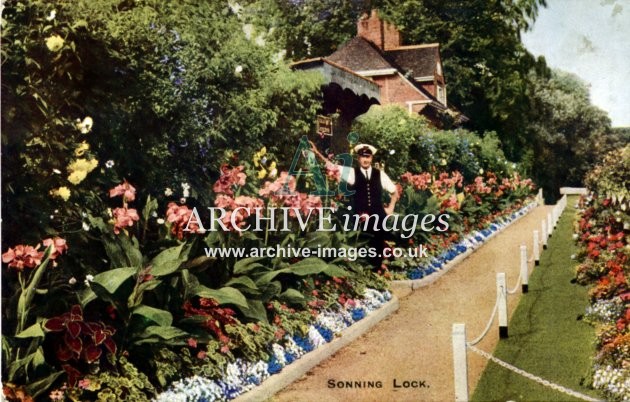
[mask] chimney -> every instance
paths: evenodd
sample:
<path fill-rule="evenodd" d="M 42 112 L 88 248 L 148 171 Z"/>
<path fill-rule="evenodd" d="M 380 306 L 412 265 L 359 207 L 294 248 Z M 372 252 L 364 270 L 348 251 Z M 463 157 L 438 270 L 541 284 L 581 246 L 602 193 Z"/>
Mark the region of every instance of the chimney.
<path fill-rule="evenodd" d="M 365 14 L 360 18 L 357 24 L 357 35 L 371 42 L 381 50 L 389 50 L 398 47 L 402 44 L 402 37 L 397 28 L 393 25 L 383 21 L 378 15 L 378 11 L 374 9 L 369 17 Z"/>

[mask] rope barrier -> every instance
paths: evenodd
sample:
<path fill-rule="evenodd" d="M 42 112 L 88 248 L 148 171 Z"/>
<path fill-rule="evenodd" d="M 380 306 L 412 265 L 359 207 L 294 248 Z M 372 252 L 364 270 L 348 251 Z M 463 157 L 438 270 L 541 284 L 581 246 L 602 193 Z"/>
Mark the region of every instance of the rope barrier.
<path fill-rule="evenodd" d="M 591 402 L 601 402 L 601 400 L 582 394 L 578 392 L 549 381 L 530 373 L 518 368 L 495 357 L 491 354 L 477 348 L 469 343 L 467 344 L 468 348 L 474 352 L 499 365 L 513 372 L 547 387 L 579 399 Z"/>
<path fill-rule="evenodd" d="M 499 302 L 499 298 L 498 295 L 490 317 L 490 318 L 486 326 L 481 335 L 473 340 L 474 341 L 467 342 L 467 345 L 473 346 L 477 344 L 486 336 L 490 329 L 492 322 L 493 322 L 497 312 Z"/>
<path fill-rule="evenodd" d="M 521 283 L 522 279 L 522 275 L 519 275 L 517 282 L 514 288 L 510 290 L 507 290 L 507 293 L 511 295 L 516 293 Z"/>

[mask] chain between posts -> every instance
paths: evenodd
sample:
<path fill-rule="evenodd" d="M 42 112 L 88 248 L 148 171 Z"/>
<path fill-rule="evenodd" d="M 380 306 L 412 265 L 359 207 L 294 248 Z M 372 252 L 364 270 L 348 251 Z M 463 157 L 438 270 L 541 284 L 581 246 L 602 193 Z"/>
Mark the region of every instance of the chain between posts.
<path fill-rule="evenodd" d="M 472 346 L 477 344 L 486 336 L 490 329 L 492 322 L 493 322 L 497 312 L 499 301 L 499 297 L 497 294 L 497 298 L 494 306 L 489 320 L 486 326 L 481 335 L 473 340 L 474 341 L 467 342 L 467 345 Z"/>
<path fill-rule="evenodd" d="M 518 368 L 495 357 L 491 354 L 477 348 L 468 342 L 467 347 L 474 352 L 499 365 L 513 372 L 547 387 L 579 399 L 591 402 L 601 402 L 601 400 L 582 394 L 578 392 L 554 383 Z"/>

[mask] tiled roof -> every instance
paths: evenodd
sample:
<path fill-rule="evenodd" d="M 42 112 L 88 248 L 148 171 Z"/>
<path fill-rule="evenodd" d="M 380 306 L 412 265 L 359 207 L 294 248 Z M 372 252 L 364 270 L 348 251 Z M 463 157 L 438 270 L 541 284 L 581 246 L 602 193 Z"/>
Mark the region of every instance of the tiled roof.
<path fill-rule="evenodd" d="M 386 51 L 386 58 L 406 72 L 412 77 L 419 77 L 434 76 L 436 65 L 439 59 L 439 55 L 438 44 L 431 44 L 429 45 L 407 46 Z"/>
<path fill-rule="evenodd" d="M 362 71 L 388 69 L 394 68 L 381 54 L 372 44 L 363 38 L 358 36 L 353 38 L 332 54 L 325 58 L 333 62 L 344 66 L 354 71 Z"/>

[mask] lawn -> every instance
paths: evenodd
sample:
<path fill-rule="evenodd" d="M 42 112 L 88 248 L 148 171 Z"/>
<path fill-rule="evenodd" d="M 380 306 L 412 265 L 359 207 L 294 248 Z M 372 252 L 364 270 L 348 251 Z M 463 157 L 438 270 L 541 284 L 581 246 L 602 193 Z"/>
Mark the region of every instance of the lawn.
<path fill-rule="evenodd" d="M 570 259 L 576 248 L 572 237 L 575 212 L 573 206 L 576 199 L 571 197 L 547 248 L 541 255 L 540 265 L 534 270 L 529 280 L 529 292 L 523 296 L 509 323 L 509 338 L 500 341 L 494 353 L 497 358 L 545 379 L 584 394 L 600 397 L 596 392 L 583 386 L 590 377 L 591 358 L 594 352 L 593 343 L 595 337 L 593 328 L 581 320 L 588 303 L 587 288 L 573 283 L 575 262 Z M 484 372 L 472 397 L 474 401 L 502 400 L 527 401 L 571 401 L 577 399 L 546 387 L 512 372 L 493 363 L 489 363 Z"/>

